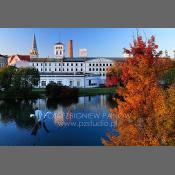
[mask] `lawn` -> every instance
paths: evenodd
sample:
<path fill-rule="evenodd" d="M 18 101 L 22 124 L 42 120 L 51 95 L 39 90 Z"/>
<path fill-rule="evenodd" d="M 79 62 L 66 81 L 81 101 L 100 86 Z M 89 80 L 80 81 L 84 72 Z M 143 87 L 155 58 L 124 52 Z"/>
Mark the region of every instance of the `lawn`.
<path fill-rule="evenodd" d="M 101 88 L 103 87 L 99 87 L 95 88 L 80 88 L 79 91 L 79 96 L 95 95 L 107 94 L 114 93 L 116 92 L 116 88 L 112 87 L 109 88 L 105 87 Z M 45 94 L 45 88 L 37 88 L 33 89 L 33 92 L 41 94 Z"/>
<path fill-rule="evenodd" d="M 115 93 L 116 92 L 116 88 L 112 87 L 113 88 L 102 87 L 104 88 L 97 87 L 99 88 L 80 88 L 79 91 L 79 95 L 81 96 L 86 95 L 84 96 L 89 95 L 97 95 L 106 94 Z"/>

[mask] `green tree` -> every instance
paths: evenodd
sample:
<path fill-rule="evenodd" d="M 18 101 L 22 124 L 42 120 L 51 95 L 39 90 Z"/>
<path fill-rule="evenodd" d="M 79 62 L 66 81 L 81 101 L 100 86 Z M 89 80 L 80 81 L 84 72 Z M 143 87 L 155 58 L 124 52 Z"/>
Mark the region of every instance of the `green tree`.
<path fill-rule="evenodd" d="M 0 71 L 0 88 L 4 88 L 6 91 L 11 87 L 11 83 L 14 75 L 16 71 L 16 68 L 14 67 L 3 67 L 5 68 L 1 68 Z"/>
<path fill-rule="evenodd" d="M 22 68 L 8 67 L 0 70 L 0 82 L 1 88 L 4 88 L 4 93 L 6 97 L 30 97 L 30 96 L 32 92 L 32 88 L 35 86 L 37 86 L 40 79 L 40 76 L 38 70 L 34 68 Z"/>

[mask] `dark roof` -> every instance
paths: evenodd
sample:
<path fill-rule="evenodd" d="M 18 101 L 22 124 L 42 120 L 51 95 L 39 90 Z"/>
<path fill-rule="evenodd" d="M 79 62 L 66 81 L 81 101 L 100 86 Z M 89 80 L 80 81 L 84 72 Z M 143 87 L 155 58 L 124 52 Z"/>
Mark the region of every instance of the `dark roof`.
<path fill-rule="evenodd" d="M 65 45 L 63 43 L 59 42 L 57 43 L 54 44 L 56 45 Z"/>
<path fill-rule="evenodd" d="M 1 55 L 0 53 L 0 57 L 8 58 L 8 56 L 6 55 Z"/>
<path fill-rule="evenodd" d="M 61 61 L 66 62 L 73 62 L 71 61 L 76 62 L 82 62 L 91 60 L 101 58 L 109 59 L 113 61 L 125 61 L 125 59 L 120 57 L 114 57 L 116 58 L 112 57 L 85 57 L 87 58 L 79 57 L 75 57 L 71 58 L 67 57 L 62 58 L 64 59 L 52 58 L 31 58 L 31 60 L 29 61 L 34 62 L 63 62 Z"/>
<path fill-rule="evenodd" d="M 99 76 L 99 74 L 88 73 L 84 74 L 83 72 L 77 72 L 75 73 L 71 72 L 73 73 L 69 72 L 40 72 L 41 77 L 43 75 L 52 75 L 50 76 L 57 75 L 63 75 L 67 76 L 71 75 L 82 76 Z"/>
<path fill-rule="evenodd" d="M 30 61 L 33 62 L 60 62 L 60 60 L 56 58 L 31 58 Z"/>
<path fill-rule="evenodd" d="M 102 59 L 100 58 L 108 59 L 114 61 L 124 61 L 124 58 L 114 57 L 74 57 L 72 58 L 66 57 L 62 59 L 64 60 L 62 61 L 66 62 L 70 62 L 74 61 L 75 62 L 81 62 L 88 61 L 96 59 Z"/>

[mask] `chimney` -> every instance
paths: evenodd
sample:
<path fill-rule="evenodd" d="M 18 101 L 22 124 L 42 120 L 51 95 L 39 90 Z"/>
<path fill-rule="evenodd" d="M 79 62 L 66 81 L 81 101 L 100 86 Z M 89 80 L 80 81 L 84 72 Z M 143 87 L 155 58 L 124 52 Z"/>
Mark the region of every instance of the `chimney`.
<path fill-rule="evenodd" d="M 73 58 L 73 42 L 74 41 L 70 40 L 68 42 L 68 56 L 69 58 Z"/>

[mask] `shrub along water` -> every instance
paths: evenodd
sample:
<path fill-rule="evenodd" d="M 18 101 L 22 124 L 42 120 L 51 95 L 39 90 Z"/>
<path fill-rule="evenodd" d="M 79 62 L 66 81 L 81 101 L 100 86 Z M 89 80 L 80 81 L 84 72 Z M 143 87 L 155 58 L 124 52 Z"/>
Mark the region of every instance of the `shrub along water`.
<path fill-rule="evenodd" d="M 55 99 L 63 99 L 67 98 L 69 99 L 73 98 L 77 98 L 79 93 L 79 89 L 77 88 L 72 88 L 65 86 L 59 85 L 55 83 L 51 83 L 47 85 L 46 88 L 46 95 L 48 98 Z"/>

